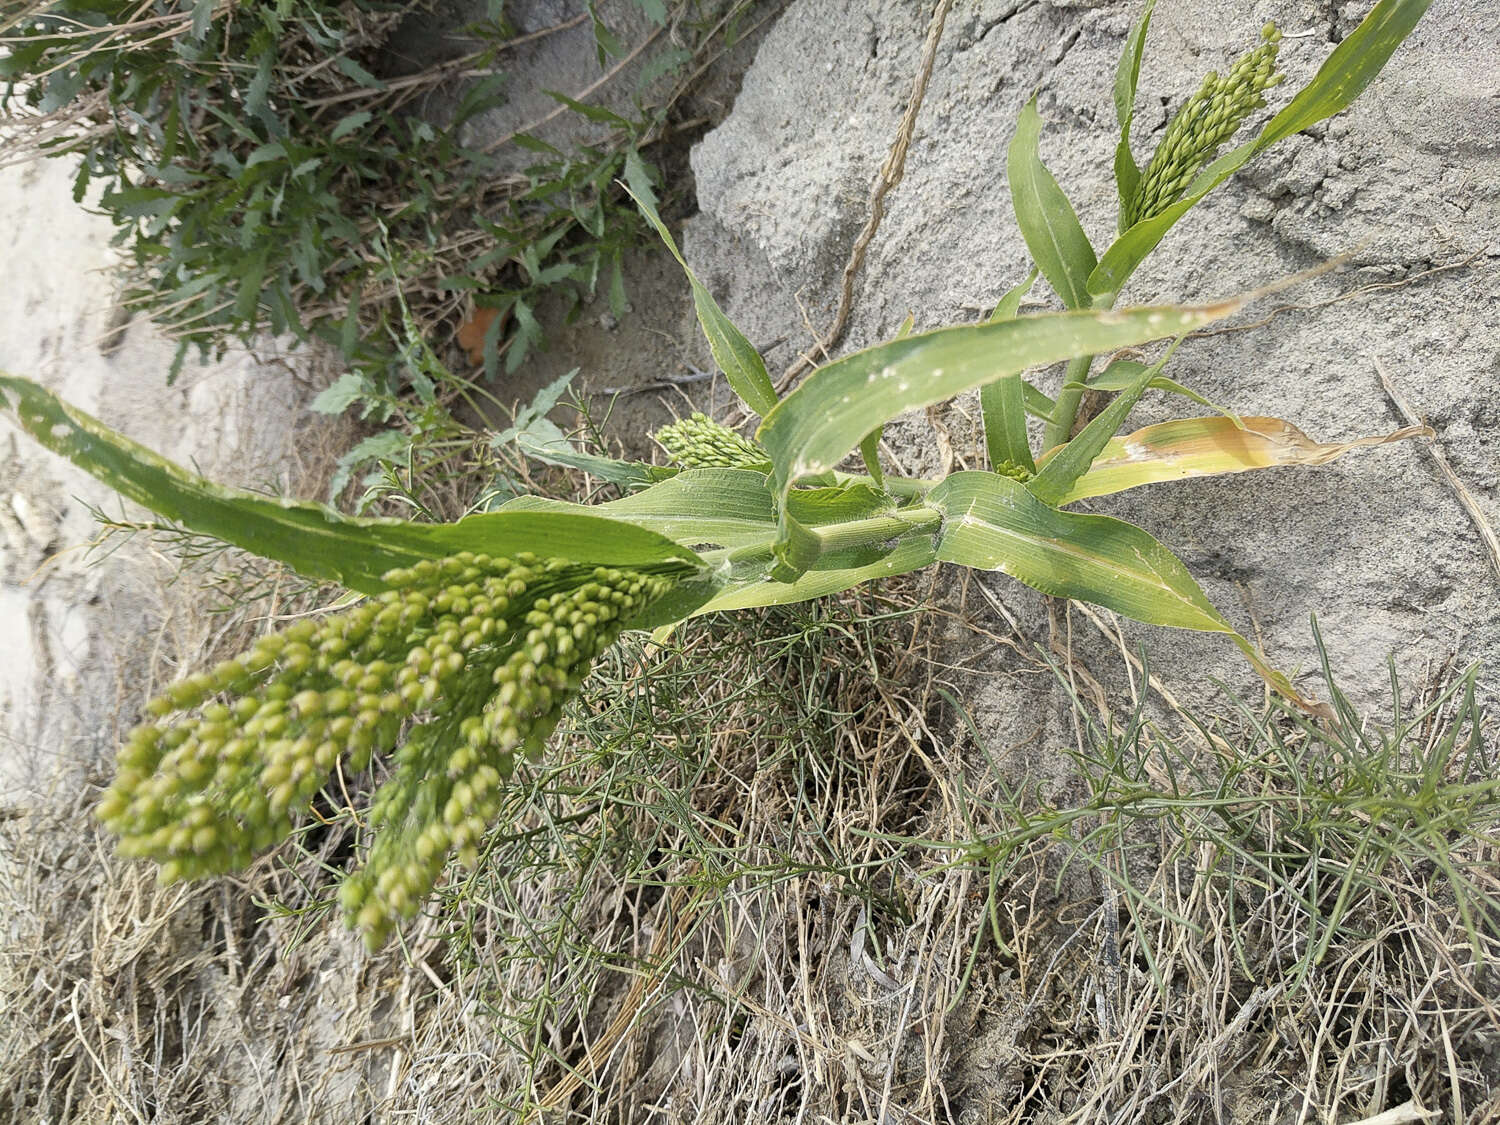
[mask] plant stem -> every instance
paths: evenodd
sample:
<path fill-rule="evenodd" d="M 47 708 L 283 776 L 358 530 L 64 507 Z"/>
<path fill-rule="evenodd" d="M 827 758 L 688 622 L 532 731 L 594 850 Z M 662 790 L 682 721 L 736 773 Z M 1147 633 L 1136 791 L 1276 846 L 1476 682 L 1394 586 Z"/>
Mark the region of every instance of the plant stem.
<path fill-rule="evenodd" d="M 809 529 L 819 541 L 823 554 L 863 546 L 874 546 L 913 532 L 926 530 L 939 524 L 943 516 L 937 510 L 923 507 L 913 507 L 890 515 Z"/>
<path fill-rule="evenodd" d="M 1070 361 L 1064 374 L 1063 385 L 1056 398 L 1051 420 L 1047 424 L 1044 431 L 1043 451 L 1068 442 L 1076 418 L 1090 366 L 1094 357 L 1090 355 L 1078 357 Z"/>
<path fill-rule="evenodd" d="M 876 547 L 908 534 L 935 529 L 941 522 L 943 513 L 931 508 L 915 506 L 888 515 L 807 529 L 820 541 L 820 555 L 863 546 Z M 726 552 L 706 552 L 703 557 L 711 562 L 721 559 L 736 567 L 763 561 L 773 556 L 776 542 L 772 539 Z"/>

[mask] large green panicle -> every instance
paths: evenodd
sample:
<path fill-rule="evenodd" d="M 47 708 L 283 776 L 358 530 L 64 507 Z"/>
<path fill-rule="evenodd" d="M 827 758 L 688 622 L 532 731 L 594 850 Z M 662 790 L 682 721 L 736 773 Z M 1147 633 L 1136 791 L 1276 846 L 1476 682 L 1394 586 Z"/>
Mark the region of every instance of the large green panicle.
<path fill-rule="evenodd" d="M 1234 134 L 1253 111 L 1264 106 L 1264 91 L 1280 83 L 1285 76 L 1276 70 L 1281 34 L 1271 23 L 1262 30 L 1262 43 L 1237 61 L 1224 77 L 1209 71 L 1200 88 L 1172 118 L 1144 173 L 1122 228 L 1155 217 L 1180 198 L 1201 169 Z"/>
<path fill-rule="evenodd" d="M 472 863 L 479 840 L 499 809 L 499 788 L 519 752 L 538 752 L 594 660 L 631 618 L 672 587 L 683 568 L 677 563 L 630 571 L 520 555 L 510 560 L 466 553 L 385 574 L 392 590 L 351 609 L 262 637 L 243 655 L 174 684 L 147 706 L 152 718 L 132 730 L 119 754 L 117 776 L 98 806 L 101 820 L 120 836 L 121 853 L 157 860 L 164 880 L 195 878 L 239 867 L 290 833 L 293 815 L 305 808 L 343 758 L 356 770 L 396 742 L 409 721 L 392 777 L 376 794 L 369 819 L 379 829 L 366 869 L 351 877 L 342 896 L 348 918 L 379 945 L 394 919 L 414 913 L 437 879 L 451 850 Z"/>
<path fill-rule="evenodd" d="M 653 436 L 674 463 L 685 469 L 704 468 L 737 468 L 769 471 L 770 455 L 757 443 L 744 437 L 699 412 L 661 428 Z"/>

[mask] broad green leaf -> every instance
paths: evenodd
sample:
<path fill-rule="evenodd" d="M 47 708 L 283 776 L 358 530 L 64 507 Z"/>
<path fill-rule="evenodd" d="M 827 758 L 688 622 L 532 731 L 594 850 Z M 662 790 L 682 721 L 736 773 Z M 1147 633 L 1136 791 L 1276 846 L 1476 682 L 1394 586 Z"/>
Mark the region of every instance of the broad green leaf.
<path fill-rule="evenodd" d="M 20 426 L 43 446 L 64 457 L 125 497 L 184 527 L 287 565 L 308 578 L 332 580 L 366 594 L 381 591 L 385 571 L 465 550 L 501 555 L 527 551 L 593 564 L 640 565 L 677 559 L 701 566 L 702 560 L 670 539 L 592 515 L 574 513 L 504 512 L 473 516 L 452 524 L 421 525 L 399 520 L 350 518 L 320 504 L 273 498 L 213 484 L 115 432 L 28 379 L 0 374 L 0 408 L 10 411 Z"/>
<path fill-rule="evenodd" d="M 1147 365 L 1133 360 L 1114 360 L 1102 371 L 1089 377 L 1086 388 L 1107 391 L 1120 391 L 1131 385 Z M 1194 390 L 1171 379 L 1158 375 L 1150 380 L 1148 388 L 1182 396 L 1219 413 L 1236 425 L 1240 424 L 1239 415 L 1213 402 Z"/>
<path fill-rule="evenodd" d="M 785 498 L 795 480 L 832 470 L 872 428 L 908 410 L 920 408 L 1001 378 L 1017 376 L 1020 371 L 1076 356 L 1107 352 L 1195 329 L 1233 313 L 1241 303 L 1235 300 L 1199 307 L 1152 307 L 1113 311 L 1094 310 L 1046 313 L 993 324 L 964 325 L 912 336 L 847 356 L 816 370 L 765 418 L 756 436 L 773 460 L 776 497 Z"/>
<path fill-rule="evenodd" d="M 1141 261 L 1149 254 L 1184 213 L 1262 150 L 1347 108 L 1371 82 L 1429 7 L 1432 0 L 1380 0 L 1357 28 L 1338 45 L 1309 84 L 1296 95 L 1290 104 L 1271 119 L 1256 139 L 1226 153 L 1203 169 L 1184 193 L 1184 197 L 1156 217 L 1135 224 L 1113 243 L 1090 275 L 1087 287 L 1096 304 L 1110 304 Z"/>
<path fill-rule="evenodd" d="M 723 468 L 688 469 L 627 497 L 591 506 L 533 496 L 519 497 L 506 503 L 501 511 L 572 511 L 625 522 L 653 531 L 685 545 L 733 549 L 762 544 L 769 550 L 777 531 L 776 513 L 766 474 L 751 470 Z M 895 508 L 894 499 L 860 481 L 830 487 L 798 489 L 787 499 L 789 513 L 810 531 L 887 514 Z"/>
<path fill-rule="evenodd" d="M 1034 472 L 1035 466 L 1028 441 L 1023 381 L 1018 378 L 1002 378 L 981 388 L 981 399 L 986 446 L 991 466 L 997 469 L 1006 463 Z"/>
<path fill-rule="evenodd" d="M 753 411 L 761 415 L 769 413 L 777 403 L 776 394 L 762 358 L 750 342 L 724 313 L 687 264 L 670 233 L 658 214 L 649 179 L 637 154 L 631 152 L 627 157 L 625 168 L 627 191 L 684 271 L 692 289 L 697 316 L 714 358 L 725 374 L 732 388 Z"/>
<path fill-rule="evenodd" d="M 1130 149 L 1130 132 L 1133 120 L 1134 103 L 1146 35 L 1156 0 L 1147 0 L 1141 15 L 1126 40 L 1118 66 L 1113 95 L 1120 135 L 1114 159 L 1114 168 L 1120 205 L 1119 214 L 1121 224 L 1133 203 L 1141 174 Z"/>
<path fill-rule="evenodd" d="M 1116 434 L 1153 379 L 1159 374 L 1181 341 L 1180 335 L 1156 363 L 1148 368 L 1144 367 L 1116 396 L 1109 404 L 1072 439 L 1057 449 L 1041 471 L 1026 484 L 1027 489 L 1046 504 L 1056 505 L 1086 471 L 1111 438 Z"/>
<path fill-rule="evenodd" d="M 838 566 L 835 559 L 827 559 L 790 583 L 773 580 L 770 576 L 771 566 L 763 559 L 753 566 L 741 566 L 717 592 L 694 610 L 694 615 L 720 611 L 791 604 L 838 593 L 870 581 L 884 579 L 924 568 L 936 560 L 932 534 L 913 534 L 902 539 L 886 554 L 874 561 L 855 566 Z"/>
<path fill-rule="evenodd" d="M 680 543 L 733 548 L 768 542 L 774 535 L 777 521 L 765 474 L 743 469 L 704 468 L 685 470 L 638 493 L 598 505 L 583 505 L 537 497 L 520 497 L 505 504 L 500 511 L 565 511 L 590 514 L 644 528 Z"/>
<path fill-rule="evenodd" d="M 1110 441 L 1089 469 L 1059 501 L 1059 505 L 1163 481 L 1242 472 L 1284 465 L 1321 465 L 1355 448 L 1374 446 L 1431 434 L 1426 427 L 1409 427 L 1387 434 L 1334 443 L 1318 443 L 1292 424 L 1279 418 L 1249 416 L 1239 419 L 1241 425 L 1217 416 L 1177 420 L 1146 427 Z"/>
<path fill-rule="evenodd" d="M 1089 306 L 1088 279 L 1096 264 L 1096 256 L 1069 200 L 1040 159 L 1038 147 L 1041 122 L 1034 95 L 1019 115 L 1016 132 L 1007 152 L 1007 173 L 1016 220 L 1035 264 L 1070 310 Z"/>
<path fill-rule="evenodd" d="M 1304 706 L 1313 706 L 1217 611 L 1178 557 L 1142 529 L 1111 517 L 1062 512 L 1039 501 L 1022 484 L 998 474 L 967 471 L 953 474 L 929 494 L 929 502 L 946 514 L 937 554 L 940 560 L 981 569 L 999 571 L 1049 595 L 1091 602 L 1144 623 L 1224 634 L 1246 655 L 1262 677 L 1282 694 Z"/>
<path fill-rule="evenodd" d="M 865 581 L 903 573 L 930 564 L 935 558 L 931 528 L 895 529 L 890 542 L 864 543 L 857 547 L 818 553 L 820 539 L 855 521 L 888 518 L 896 510 L 892 498 L 860 482 L 831 487 L 795 490 L 788 502 L 815 555 L 804 575 L 789 584 L 772 579 L 777 563 L 773 550 L 778 525 L 766 476 L 751 471 L 731 469 L 691 469 L 631 497 L 591 507 L 527 496 L 509 502 L 501 511 L 592 513 L 660 532 L 687 544 L 717 544 L 722 550 L 706 553 L 711 572 L 696 588 L 654 609 L 643 625 L 664 625 L 692 613 L 792 603 L 841 591 Z"/>
<path fill-rule="evenodd" d="M 1007 461 L 1030 471 L 1035 469 L 1027 435 L 1025 415 L 1028 411 L 1026 390 L 1034 390 L 1030 384 L 1018 379 L 1003 379 L 983 385 L 980 390 L 981 410 L 987 450 L 991 466 L 996 467 Z M 1006 293 L 997 304 L 989 319 L 989 323 L 997 323 L 1016 318 L 1021 301 L 1034 283 L 1040 271 L 1034 266 L 1024 280 Z M 1053 404 L 1048 399 L 1045 414 L 1049 418 Z"/>

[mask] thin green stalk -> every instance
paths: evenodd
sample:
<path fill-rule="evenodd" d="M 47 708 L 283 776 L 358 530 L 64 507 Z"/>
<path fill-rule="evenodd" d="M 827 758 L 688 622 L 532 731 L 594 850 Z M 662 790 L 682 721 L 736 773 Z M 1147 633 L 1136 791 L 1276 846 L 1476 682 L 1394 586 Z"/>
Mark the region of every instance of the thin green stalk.
<path fill-rule="evenodd" d="M 1064 375 L 1063 384 L 1056 399 L 1051 419 L 1045 427 L 1043 444 L 1044 450 L 1067 443 L 1077 415 L 1088 373 L 1094 357 L 1089 355 L 1076 358 L 1069 362 Z"/>

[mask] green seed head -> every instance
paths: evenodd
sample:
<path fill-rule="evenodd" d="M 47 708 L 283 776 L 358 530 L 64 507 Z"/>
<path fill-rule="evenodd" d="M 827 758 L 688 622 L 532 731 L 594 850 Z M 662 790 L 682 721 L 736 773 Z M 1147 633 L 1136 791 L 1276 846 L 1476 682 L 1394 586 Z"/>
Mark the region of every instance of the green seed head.
<path fill-rule="evenodd" d="M 993 472 L 1023 483 L 1032 479 L 1034 474 L 1026 468 L 1011 461 L 1006 460 L 995 466 Z"/>
<path fill-rule="evenodd" d="M 1201 169 L 1236 132 L 1251 114 L 1265 105 L 1264 91 L 1280 83 L 1284 76 L 1275 69 L 1281 36 L 1273 24 L 1263 27 L 1261 44 L 1237 61 L 1223 77 L 1210 71 L 1199 88 L 1172 117 L 1158 146 L 1141 177 L 1131 207 L 1121 215 L 1122 230 L 1161 214 L 1181 197 Z"/>
<path fill-rule="evenodd" d="M 760 445 L 711 420 L 701 413 L 695 413 L 688 418 L 680 420 L 658 430 L 654 436 L 672 462 L 685 469 L 709 467 L 741 468 L 762 471 L 769 471 L 769 456 Z"/>
<path fill-rule="evenodd" d="M 120 836 L 121 854 L 155 859 L 165 880 L 198 878 L 240 866 L 282 838 L 346 755 L 353 770 L 364 769 L 375 750 L 392 747 L 404 726 L 411 732 L 396 752 L 391 778 L 375 794 L 368 818 L 377 831 L 364 868 L 351 875 L 340 895 L 346 919 L 378 946 L 398 921 L 417 912 L 455 851 L 474 858 L 490 823 L 498 816 L 515 753 L 536 750 L 556 726 L 595 654 L 614 641 L 623 624 L 670 588 L 678 576 L 581 565 L 520 554 L 514 560 L 467 553 L 390 572 L 384 578 L 393 587 L 370 602 L 260 638 L 243 657 L 177 682 L 147 707 L 148 720 L 129 734 L 119 753 L 119 771 L 96 810 L 101 821 Z"/>

